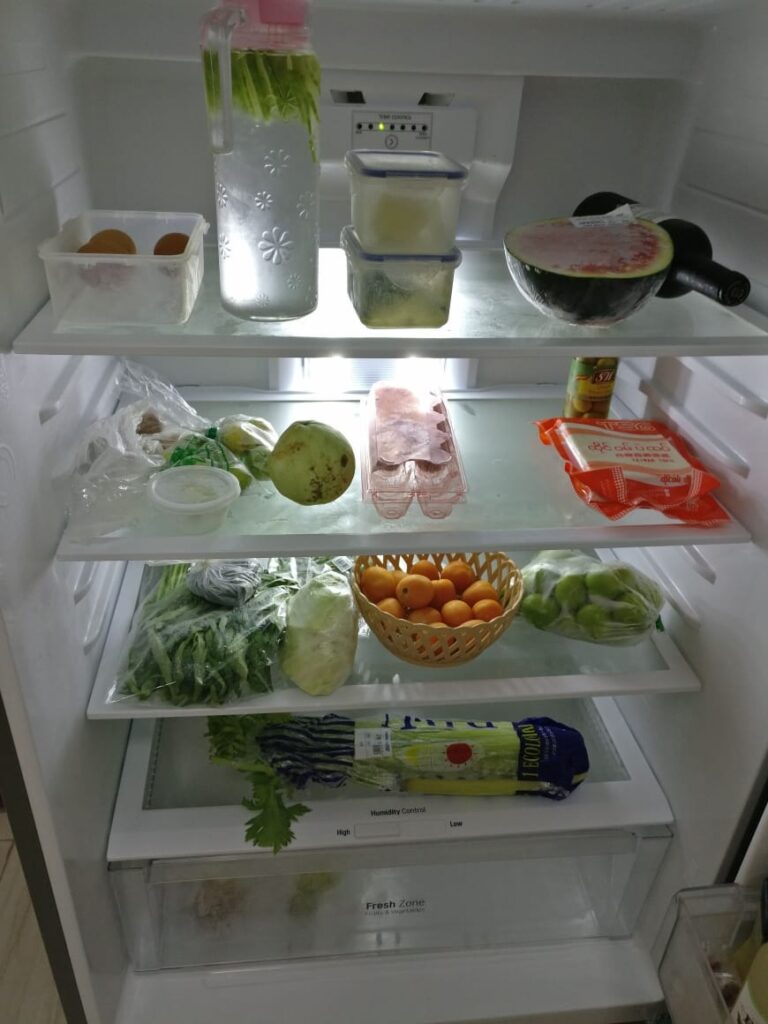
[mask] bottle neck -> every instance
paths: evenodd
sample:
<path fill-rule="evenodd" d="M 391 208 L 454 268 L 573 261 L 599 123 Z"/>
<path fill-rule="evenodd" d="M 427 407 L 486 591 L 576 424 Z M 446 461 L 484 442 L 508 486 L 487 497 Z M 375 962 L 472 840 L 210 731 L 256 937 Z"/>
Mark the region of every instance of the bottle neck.
<path fill-rule="evenodd" d="M 662 289 L 662 293 L 669 283 L 674 294 L 682 294 L 690 290 L 696 291 L 725 306 L 734 306 L 743 303 L 749 295 L 750 283 L 745 276 L 722 265 L 704 255 L 696 254 L 687 254 L 681 264 L 676 261 L 669 276 Z"/>

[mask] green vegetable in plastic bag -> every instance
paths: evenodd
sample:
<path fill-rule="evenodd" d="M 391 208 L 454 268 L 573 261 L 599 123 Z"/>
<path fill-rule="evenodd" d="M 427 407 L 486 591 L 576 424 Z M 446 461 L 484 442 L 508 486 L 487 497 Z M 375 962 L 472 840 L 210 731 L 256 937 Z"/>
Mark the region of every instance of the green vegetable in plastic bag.
<path fill-rule="evenodd" d="M 259 447 L 265 447 L 271 450 L 278 439 L 278 435 L 270 422 L 264 419 L 256 417 L 249 417 L 243 414 L 235 414 L 223 418 L 217 421 L 218 439 L 235 454 L 242 455 Z"/>
<path fill-rule="evenodd" d="M 348 580 L 338 573 L 330 571 L 320 574 L 305 584 L 289 602 L 287 614 L 287 626 L 279 657 L 279 664 L 285 675 L 306 693 L 314 695 L 328 695 L 345 683 L 352 671 L 356 652 L 358 633 L 358 613 Z"/>
<path fill-rule="evenodd" d="M 638 643 L 653 630 L 663 604 L 663 597 L 657 585 L 647 576 L 625 563 L 605 563 L 575 550 L 540 551 L 522 571 L 525 595 L 520 607 L 521 614 L 530 624 L 539 629 L 598 644 L 624 646 Z"/>
<path fill-rule="evenodd" d="M 252 483 L 253 477 L 245 466 L 220 440 L 215 427 L 209 430 L 207 435 L 189 434 L 183 437 L 170 453 L 169 466 L 207 465 L 226 470 L 236 477 L 243 492 Z"/>
<path fill-rule="evenodd" d="M 271 670 L 284 629 L 286 603 L 298 584 L 280 576 L 262 575 L 258 591 L 251 598 L 235 608 L 226 608 L 195 595 L 187 586 L 187 565 L 171 565 L 163 568 L 138 609 L 131 630 L 127 654 L 119 671 L 116 686 L 118 697 L 135 697 L 143 701 L 156 696 L 176 706 L 196 704 L 219 705 L 251 694 L 271 691 Z"/>

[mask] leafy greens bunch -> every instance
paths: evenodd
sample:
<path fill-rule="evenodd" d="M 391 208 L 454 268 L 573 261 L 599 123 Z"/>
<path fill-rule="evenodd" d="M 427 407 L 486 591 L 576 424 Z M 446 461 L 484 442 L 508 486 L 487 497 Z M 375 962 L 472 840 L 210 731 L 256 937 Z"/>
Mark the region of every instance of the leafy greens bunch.
<path fill-rule="evenodd" d="M 261 757 L 259 738 L 263 732 L 277 722 L 290 721 L 291 715 L 216 716 L 208 719 L 209 756 L 213 763 L 233 768 L 244 775 L 251 785 L 251 795 L 243 799 L 243 806 L 254 814 L 246 823 L 246 839 L 256 846 L 272 849 L 275 854 L 295 840 L 292 824 L 310 810 L 304 804 L 290 802 L 293 788 Z"/>
<path fill-rule="evenodd" d="M 117 689 L 121 695 L 146 700 L 156 695 L 169 703 L 180 706 L 200 703 L 215 706 L 255 693 L 271 691 L 271 670 L 285 626 L 285 607 L 289 598 L 299 587 L 298 580 L 282 573 L 261 573 L 255 595 L 237 607 L 223 607 L 191 592 L 187 584 L 188 564 L 163 566 L 155 583 L 138 609 L 125 662 L 118 676 Z"/>

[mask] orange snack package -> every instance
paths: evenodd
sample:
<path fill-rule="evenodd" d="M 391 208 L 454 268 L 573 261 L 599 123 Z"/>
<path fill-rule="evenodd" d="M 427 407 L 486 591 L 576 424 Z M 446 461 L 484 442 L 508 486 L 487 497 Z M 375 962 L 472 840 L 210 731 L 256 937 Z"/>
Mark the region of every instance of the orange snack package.
<path fill-rule="evenodd" d="M 572 419 L 561 417 L 537 421 L 541 442 L 554 447 L 564 461 L 574 489 L 584 502 L 611 519 L 620 519 L 637 507 L 655 509 L 671 518 L 705 527 L 721 525 L 731 519 L 710 493 L 721 483 L 690 451 L 682 438 L 662 423 L 643 420 Z"/>

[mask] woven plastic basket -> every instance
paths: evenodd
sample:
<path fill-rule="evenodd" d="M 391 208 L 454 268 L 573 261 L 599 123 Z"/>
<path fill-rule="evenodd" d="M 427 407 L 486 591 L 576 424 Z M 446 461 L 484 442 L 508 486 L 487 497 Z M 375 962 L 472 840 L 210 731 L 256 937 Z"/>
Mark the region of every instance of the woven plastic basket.
<path fill-rule="evenodd" d="M 390 652 L 405 661 L 423 666 L 440 667 L 461 665 L 475 658 L 497 640 L 510 624 L 523 597 L 523 583 L 521 573 L 513 561 L 501 552 L 483 553 L 439 553 L 403 555 L 370 555 L 357 557 L 352 575 L 352 587 L 360 612 L 374 634 Z M 361 592 L 360 581 L 364 570 L 371 566 L 408 572 L 413 564 L 421 558 L 430 558 L 440 570 L 451 561 L 462 560 L 469 564 L 477 577 L 492 583 L 505 610 L 499 617 L 481 625 L 434 629 L 431 625 L 415 624 L 382 611 Z"/>

